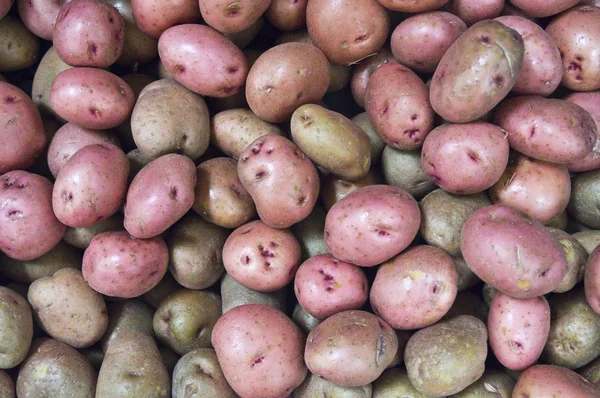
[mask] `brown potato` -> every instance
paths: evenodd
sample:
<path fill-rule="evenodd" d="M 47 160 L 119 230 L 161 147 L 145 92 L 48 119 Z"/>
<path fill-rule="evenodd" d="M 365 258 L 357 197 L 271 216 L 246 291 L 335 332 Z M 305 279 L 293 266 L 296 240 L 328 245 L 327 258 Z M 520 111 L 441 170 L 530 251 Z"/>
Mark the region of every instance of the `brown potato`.
<path fill-rule="evenodd" d="M 600 207 L 598 206 L 600 198 L 600 170 L 576 174 L 572 181 L 572 186 L 571 195 L 567 209 L 570 215 L 587 226 L 596 229 L 600 229 Z"/>
<path fill-rule="evenodd" d="M 20 20 L 9 16 L 0 19 L 0 72 L 11 72 L 26 69 L 36 64 L 40 56 L 40 43 L 38 38 L 27 29 Z"/>
<path fill-rule="evenodd" d="M 237 396 L 224 377 L 222 370 L 217 358 L 216 353 L 213 349 L 205 348 L 191 351 L 182 357 L 177 363 L 173 371 L 172 398 L 236 398 Z"/>
<path fill-rule="evenodd" d="M 363 386 L 353 387 L 346 387 L 340 386 L 317 375 L 309 373 L 304 382 L 293 391 L 292 398 L 299 398 L 330 397 L 342 396 L 345 398 L 371 398 L 372 394 L 372 387 L 370 383 Z"/>
<path fill-rule="evenodd" d="M 260 304 L 272 307 L 282 311 L 286 309 L 286 301 L 287 289 L 282 289 L 272 292 L 260 292 L 247 287 L 235 281 L 230 275 L 226 273 L 221 280 L 220 291 L 222 299 L 222 312 L 223 314 L 236 307 L 247 304 Z"/>
<path fill-rule="evenodd" d="M 16 393 L 15 388 L 15 384 L 13 380 L 9 374 L 5 370 L 0 370 L 0 398 L 14 398 Z"/>
<path fill-rule="evenodd" d="M 314 207 L 312 212 L 303 220 L 294 225 L 289 230 L 294 234 L 300 245 L 302 254 L 302 261 L 319 254 L 329 253 L 324 240 L 324 230 L 326 213 L 322 207 L 318 205 Z"/>
<path fill-rule="evenodd" d="M 237 32 L 229 34 L 226 34 L 226 37 L 240 49 L 245 49 L 257 36 L 262 29 L 264 25 L 264 18 L 261 16 L 255 21 L 247 28 Z"/>
<path fill-rule="evenodd" d="M 12 290 L 4 286 L 0 286 L 0 341 L 2 341 L 2 349 L 0 352 L 0 369 L 9 369 L 17 366 L 24 360 L 30 347 L 33 334 L 33 321 L 31 309 L 24 297 Z"/>
<path fill-rule="evenodd" d="M 402 367 L 395 367 L 386 370 L 378 379 L 373 382 L 372 395 L 373 398 L 395 398 L 399 397 L 422 398 L 430 398 L 430 396 L 419 392 L 412 384 L 408 377 L 406 369 Z"/>
<path fill-rule="evenodd" d="M 158 308 L 163 300 L 172 293 L 182 288 L 181 287 L 172 276 L 170 272 L 167 271 L 160 281 L 150 290 L 141 296 L 142 300 L 154 308 Z"/>
<path fill-rule="evenodd" d="M 549 228 L 549 230 L 558 240 L 565 254 L 567 260 L 568 268 L 567 272 L 561 282 L 553 292 L 556 293 L 563 293 L 572 289 L 575 285 L 583 280 L 585 267 L 588 255 L 583 245 L 573 236 L 559 229 Z"/>
<path fill-rule="evenodd" d="M 88 227 L 76 228 L 72 227 L 68 227 L 63 237 L 63 240 L 71 245 L 80 249 L 87 249 L 87 248 L 94 237 L 99 234 L 110 231 L 117 231 L 123 229 L 123 216 L 119 211 L 111 216 Z"/>
<path fill-rule="evenodd" d="M 578 240 L 581 245 L 583 246 L 586 251 L 587 255 L 590 255 L 593 250 L 600 244 L 600 230 L 589 230 L 587 231 L 583 231 L 574 233 L 573 237 Z"/>
<path fill-rule="evenodd" d="M 104 352 L 106 352 L 108 347 L 118 334 L 126 330 L 138 330 L 147 334 L 152 337 L 155 337 L 153 326 L 154 309 L 139 299 L 129 299 L 114 303 L 108 307 L 108 323 L 106 331 L 100 342 Z"/>
<path fill-rule="evenodd" d="M 439 187 L 427 176 L 421 164 L 421 149 L 411 150 L 398 150 L 390 146 L 386 145 L 382 153 L 381 165 L 383 174 L 387 184 L 395 186 L 408 192 L 417 199 L 420 199 Z"/>
<path fill-rule="evenodd" d="M 451 396 L 451 398 L 473 398 L 486 397 L 492 394 L 500 398 L 511 397 L 516 383 L 514 379 L 507 374 L 495 369 L 486 369 L 483 375 L 474 383 L 462 391 L 456 394 Z"/>
<path fill-rule="evenodd" d="M 371 150 L 371 164 L 372 166 L 378 163 L 380 159 L 385 146 L 385 143 L 377 133 L 371 121 L 366 112 L 362 112 L 351 119 L 355 124 L 359 126 L 368 137 L 369 139 Z"/>
<path fill-rule="evenodd" d="M 61 119 L 54 110 L 50 103 L 49 96 L 52 84 L 56 76 L 61 72 L 67 69 L 71 68 L 71 66 L 62 61 L 58 55 L 54 47 L 50 47 L 43 56 L 37 68 L 33 79 L 31 97 L 33 101 L 43 116 L 54 116 L 61 120 Z"/>
<path fill-rule="evenodd" d="M 313 329 L 323 321 L 311 315 L 298 303 L 296 303 L 292 316 L 292 319 L 297 326 L 307 335 L 309 334 L 312 329 Z"/>
<path fill-rule="evenodd" d="M 372 171 L 369 171 L 364 177 L 357 180 L 348 181 L 333 174 L 330 174 L 322 178 L 320 195 L 326 210 L 328 210 L 336 203 L 352 192 L 362 187 L 370 185 L 381 184 L 381 178 Z"/>

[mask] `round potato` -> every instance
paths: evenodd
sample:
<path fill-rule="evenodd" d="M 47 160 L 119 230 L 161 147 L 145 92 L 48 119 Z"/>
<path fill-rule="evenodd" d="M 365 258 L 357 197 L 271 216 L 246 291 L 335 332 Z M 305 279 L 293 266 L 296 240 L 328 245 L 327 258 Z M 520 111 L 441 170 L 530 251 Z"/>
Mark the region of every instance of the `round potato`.
<path fill-rule="evenodd" d="M 419 392 L 411 383 L 405 368 L 399 367 L 394 367 L 386 370 L 378 379 L 373 382 L 372 391 L 372 398 L 393 398 L 406 396 L 412 398 L 430 398 L 430 396 Z"/>
<path fill-rule="evenodd" d="M 177 363 L 173 371 L 172 398 L 235 398 L 237 397 L 233 390 L 226 380 L 214 350 L 209 348 L 204 348 L 191 351 L 183 356 Z"/>
<path fill-rule="evenodd" d="M 272 0 L 265 14 L 266 18 L 272 25 L 281 30 L 288 31 L 296 31 L 306 26 L 306 11 L 308 0 Z"/>
<path fill-rule="evenodd" d="M 575 372 L 566 368 L 558 366 L 538 364 L 531 367 L 524 371 L 520 376 L 513 391 L 513 396 L 518 397 L 527 396 L 536 397 L 548 396 L 553 395 L 558 398 L 576 397 L 587 398 L 591 398 L 598 397 L 600 393 L 591 383 Z"/>
<path fill-rule="evenodd" d="M 35 65 L 39 59 L 40 55 L 40 43 L 38 38 L 28 30 L 26 26 L 19 20 L 10 16 L 7 16 L 0 19 L 0 72 L 12 72 L 26 69 Z"/>
<path fill-rule="evenodd" d="M 530 17 L 538 18 L 551 16 L 562 12 L 576 5 L 580 1 L 576 0 L 553 0 L 549 1 L 529 0 L 510 0 L 513 6 L 517 8 Z"/>
<path fill-rule="evenodd" d="M 0 355 L 0 369 L 9 369 L 15 367 L 21 363 L 25 358 L 30 347 L 33 334 L 33 321 L 31 308 L 23 296 L 4 286 L 0 286 L 0 337 L 3 349 Z"/>
<path fill-rule="evenodd" d="M 199 5 L 200 11 L 205 22 L 213 28 L 225 34 L 233 34 L 244 30 L 252 26 L 267 9 L 272 0 L 242 0 L 231 3 L 223 0 L 200 0 Z"/>
<path fill-rule="evenodd" d="M 5 17 L 10 10 L 13 4 L 14 4 L 14 0 L 2 0 L 4 1 L 0 2 L 0 19 Z"/>
<path fill-rule="evenodd" d="M 355 124 L 359 126 L 368 137 L 371 149 L 371 164 L 372 166 L 376 164 L 380 161 L 385 145 L 385 143 L 377 133 L 367 113 L 366 112 L 362 112 L 351 119 Z"/>
<path fill-rule="evenodd" d="M 371 75 L 376 69 L 385 64 L 390 63 L 398 63 L 390 49 L 383 47 L 377 53 L 362 60 L 355 64 L 352 69 L 352 75 L 350 85 L 352 96 L 356 104 L 362 108 L 365 108 L 365 92 Z"/>
<path fill-rule="evenodd" d="M 328 250 L 324 240 L 324 235 L 323 233 L 325 224 L 326 212 L 322 207 L 317 205 L 307 217 L 290 228 L 291 231 L 295 236 L 301 246 L 302 260 L 304 261 L 311 257 L 321 254 L 327 254 Z"/>
<path fill-rule="evenodd" d="M 479 21 L 498 17 L 501 13 L 505 4 L 505 0 L 452 0 L 447 3 L 443 9 L 457 16 L 469 26 L 470 26 Z"/>
<path fill-rule="evenodd" d="M 15 388 L 15 384 L 13 380 L 9 374 L 5 371 L 0 369 L 0 398 L 14 398 L 16 393 Z"/>

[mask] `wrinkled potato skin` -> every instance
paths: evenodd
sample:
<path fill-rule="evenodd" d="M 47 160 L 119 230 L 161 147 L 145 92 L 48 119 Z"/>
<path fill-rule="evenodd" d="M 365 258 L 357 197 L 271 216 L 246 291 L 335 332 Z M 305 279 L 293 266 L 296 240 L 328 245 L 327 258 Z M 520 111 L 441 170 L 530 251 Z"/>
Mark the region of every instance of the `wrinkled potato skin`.
<path fill-rule="evenodd" d="M 468 315 L 462 315 L 447 321 L 440 322 L 427 328 L 417 331 L 408 341 L 405 352 L 405 361 L 410 381 L 419 392 L 434 396 L 442 396 L 454 394 L 461 391 L 481 377 L 484 372 L 488 348 L 487 344 L 488 336 L 485 324 L 476 318 Z M 448 373 L 448 369 L 452 369 L 452 374 Z"/>
<path fill-rule="evenodd" d="M 236 398 L 237 396 L 233 390 L 226 381 L 214 350 L 207 348 L 192 351 L 181 357 L 175 366 L 173 373 L 172 398 Z"/>
<path fill-rule="evenodd" d="M 106 330 L 108 322 L 107 310 L 103 297 L 86 283 L 81 271 L 69 267 L 56 272 L 52 277 L 47 277 L 36 280 L 31 284 L 28 294 L 28 300 L 32 307 L 35 319 L 42 329 L 51 336 L 76 348 L 87 347 L 100 340 Z"/>
<path fill-rule="evenodd" d="M 520 376 L 513 391 L 513 397 L 535 397 L 554 396 L 562 398 L 572 397 L 585 398 L 593 398 L 598 397 L 599 391 L 588 381 L 573 371 L 560 366 L 546 365 L 542 365 L 538 364 L 531 367 L 523 372 Z"/>
<path fill-rule="evenodd" d="M 60 59 L 54 47 L 50 47 L 43 56 L 37 68 L 33 79 L 31 97 L 35 105 L 43 116 L 54 116 L 61 119 L 51 105 L 49 98 L 52 84 L 57 75 L 61 72 L 72 67 Z M 23 0 L 25 3 L 27 0 Z"/>
<path fill-rule="evenodd" d="M 571 197 L 567 208 L 568 213 L 574 218 L 589 227 L 595 229 L 600 229 L 600 207 L 598 206 L 600 199 L 599 193 L 600 191 L 600 170 L 576 174 L 572 181 Z"/>
<path fill-rule="evenodd" d="M 441 7 L 449 1 L 447 0 L 377 0 L 385 7 L 393 11 L 397 11 L 411 13 L 419 13 L 421 12 L 435 10 Z"/>
<path fill-rule="evenodd" d="M 39 59 L 40 45 L 39 39 L 29 31 L 21 21 L 10 16 L 0 19 L 0 72 L 12 72 L 26 69 L 35 65 Z"/>
<path fill-rule="evenodd" d="M 486 369 L 483 375 L 474 383 L 462 391 L 456 394 L 451 396 L 451 398 L 507 398 L 511 397 L 516 383 L 514 379 L 505 373 L 495 369 Z"/>
<path fill-rule="evenodd" d="M 200 11 L 205 22 L 213 28 L 225 34 L 233 34 L 245 30 L 255 23 L 259 18 L 267 9 L 272 1 L 268 0 L 242 0 L 232 3 L 225 0 L 200 0 L 199 5 Z"/>
<path fill-rule="evenodd" d="M 97 379 L 97 374 L 89 361 L 75 349 L 60 341 L 48 338 L 41 338 L 33 341 L 30 353 L 23 363 L 19 371 L 16 387 L 17 396 L 21 398 L 59 397 L 63 396 L 70 397 L 94 398 Z"/>
<path fill-rule="evenodd" d="M 486 20 L 475 24 L 459 37 L 443 56 L 430 83 L 430 101 L 435 112 L 448 121 L 456 123 L 470 122 L 482 116 L 496 106 L 510 91 L 518 79 L 522 66 L 524 54 L 524 43 L 520 34 L 496 21 Z M 481 67 L 471 69 L 473 65 L 482 65 Z"/>
<path fill-rule="evenodd" d="M 598 246 L 590 255 L 585 266 L 584 283 L 586 299 L 593 310 L 598 314 L 600 314 L 600 246 Z"/>
<path fill-rule="evenodd" d="M 415 199 L 420 200 L 429 193 L 439 188 L 429 177 L 422 168 L 421 161 L 421 149 L 407 151 L 394 149 L 390 146 L 386 145 L 382 153 L 382 159 L 381 163 L 382 171 L 386 183 L 404 190 L 411 194 Z"/>
<path fill-rule="evenodd" d="M 266 17 L 269 22 L 280 30 L 289 31 L 293 31 L 301 29 L 306 26 L 306 11 L 308 0 L 272 0 L 265 14 Z"/>
<path fill-rule="evenodd" d="M 575 236 L 569 234 L 559 229 L 549 228 L 549 230 L 559 242 L 562 248 L 568 263 L 568 269 L 566 275 L 556 289 L 553 290 L 554 293 L 563 293 L 570 290 L 578 283 L 584 280 L 584 274 L 588 257 L 585 247 L 577 240 Z"/>
<path fill-rule="evenodd" d="M 588 92 L 575 92 L 568 95 L 563 98 L 565 100 L 577 104 L 588 112 L 593 118 L 597 128 L 600 126 L 600 90 Z M 569 171 L 576 172 L 582 172 L 600 169 L 600 140 L 597 138 L 591 152 L 585 157 L 568 164 Z"/>
<path fill-rule="evenodd" d="M 355 387 L 342 387 L 311 373 L 309 373 L 304 382 L 293 391 L 292 398 L 333 397 L 356 398 L 372 398 L 372 388 L 371 384 Z"/>
<path fill-rule="evenodd" d="M 0 338 L 2 342 L 2 353 L 0 353 L 0 369 L 10 369 L 20 364 L 26 356 L 31 344 L 31 340 L 33 335 L 33 319 L 31 309 L 24 297 L 12 290 L 4 286 L 0 286 Z"/>
<path fill-rule="evenodd" d="M 222 312 L 223 314 L 236 307 L 247 304 L 263 304 L 283 311 L 286 307 L 286 300 L 287 290 L 283 289 L 272 292 L 260 292 L 245 286 L 235 281 L 229 274 L 225 273 L 221 281 L 220 288 L 220 292 L 222 299 Z"/>
<path fill-rule="evenodd" d="M 135 22 L 139 29 L 153 38 L 158 39 L 165 30 L 175 25 L 200 22 L 201 16 L 198 0 L 175 0 L 171 1 L 155 0 L 132 0 L 131 5 Z"/>
<path fill-rule="evenodd" d="M 68 227 L 63 237 L 63 240 L 74 247 L 85 250 L 89 245 L 92 239 L 97 235 L 104 232 L 115 231 L 123 229 L 123 218 L 122 213 L 118 212 L 109 217 L 88 227 L 78 228 Z"/>

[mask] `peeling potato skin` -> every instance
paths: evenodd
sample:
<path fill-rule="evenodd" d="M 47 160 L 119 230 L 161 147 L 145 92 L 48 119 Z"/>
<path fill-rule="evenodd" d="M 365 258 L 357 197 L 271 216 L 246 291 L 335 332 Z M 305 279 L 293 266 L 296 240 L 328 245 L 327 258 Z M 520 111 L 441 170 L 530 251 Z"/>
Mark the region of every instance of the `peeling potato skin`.
<path fill-rule="evenodd" d="M 368 384 L 376 380 L 393 360 L 398 348 L 398 342 L 396 334 L 390 325 L 374 314 L 364 311 L 352 310 L 338 313 L 328 318 L 313 329 L 308 336 L 304 354 L 305 361 L 310 371 L 338 385 L 348 387 L 356 387 Z M 353 367 L 347 366 L 350 360 Z"/>
<path fill-rule="evenodd" d="M 225 34 L 235 34 L 248 28 L 258 20 L 260 16 L 264 14 L 272 1 L 269 0 L 199 0 L 199 8 L 204 21 L 213 28 Z"/>
<path fill-rule="evenodd" d="M 237 396 L 231 387 L 227 382 L 220 366 L 214 349 L 204 348 L 191 351 L 179 359 L 173 371 L 172 398 L 237 398 Z"/>
<path fill-rule="evenodd" d="M 513 398 L 526 398 L 554 396 L 560 397 L 595 398 L 599 396 L 599 391 L 588 381 L 578 374 L 573 371 L 563 367 L 551 365 L 540 365 L 538 364 L 531 367 L 523 372 L 520 376 L 513 391 Z"/>

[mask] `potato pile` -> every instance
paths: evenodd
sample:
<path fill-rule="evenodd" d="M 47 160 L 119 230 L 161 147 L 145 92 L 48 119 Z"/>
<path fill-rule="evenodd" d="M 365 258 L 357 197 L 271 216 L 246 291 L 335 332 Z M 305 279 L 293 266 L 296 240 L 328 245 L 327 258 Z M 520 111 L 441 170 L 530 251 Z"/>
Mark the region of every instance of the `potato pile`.
<path fill-rule="evenodd" d="M 600 0 L 81 0 L 0 0 L 0 397 L 257 398 L 600 397 Z"/>

